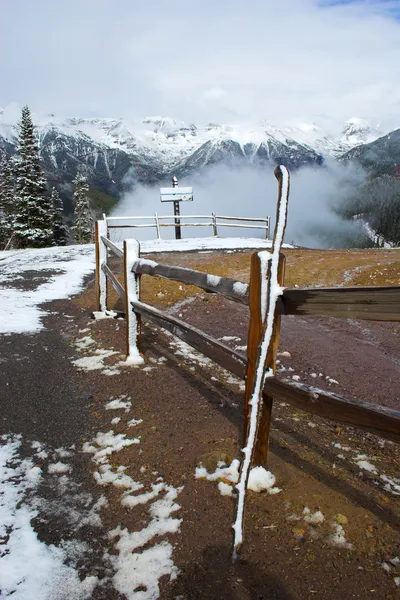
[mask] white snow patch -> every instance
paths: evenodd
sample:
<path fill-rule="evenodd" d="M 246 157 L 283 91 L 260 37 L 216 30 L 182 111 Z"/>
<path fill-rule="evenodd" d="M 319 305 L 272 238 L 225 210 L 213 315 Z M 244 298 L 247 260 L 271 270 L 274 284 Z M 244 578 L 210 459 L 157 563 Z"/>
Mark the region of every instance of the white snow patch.
<path fill-rule="evenodd" d="M 112 350 L 96 349 L 94 356 L 88 356 L 78 359 L 71 361 L 78 369 L 87 371 L 100 370 L 105 368 L 104 360 L 109 357 L 113 355 L 118 354 L 118 352 Z"/>
<path fill-rule="evenodd" d="M 247 294 L 249 285 L 241 282 L 235 282 L 233 286 L 233 291 L 237 294 L 241 296 L 245 296 Z"/>
<path fill-rule="evenodd" d="M 385 491 L 387 491 L 393 494 L 394 495 L 400 495 L 400 479 L 396 478 L 391 478 L 385 475 L 381 475 L 380 477 L 382 481 L 383 481 L 387 484 L 384 487 Z"/>
<path fill-rule="evenodd" d="M 83 350 L 96 342 L 89 336 L 84 336 L 83 338 L 79 338 L 75 340 L 75 345 L 79 350 Z"/>
<path fill-rule="evenodd" d="M 71 600 L 82 600 L 92 598 L 92 593 L 98 582 L 97 577 L 90 576 L 81 581 L 76 570 L 71 564 L 74 553 L 79 555 L 78 542 L 72 540 L 61 548 L 40 542 L 30 522 L 39 514 L 28 504 L 27 491 L 34 490 L 38 482 L 37 472 L 31 459 L 21 460 L 18 453 L 21 442 L 21 436 L 2 436 L 0 450 L 0 538 L 2 542 L 0 557 L 0 575 L 2 598 L 11 597 L 16 600 L 63 600 L 67 597 Z"/>
<path fill-rule="evenodd" d="M 354 462 L 360 467 L 360 468 L 375 474 L 378 472 L 375 466 L 368 461 L 364 460 L 358 460 Z"/>
<path fill-rule="evenodd" d="M 60 462 L 56 462 L 58 463 L 52 463 L 48 465 L 48 473 L 53 474 L 62 474 L 66 473 L 71 472 L 72 468 L 70 465 Z"/>
<path fill-rule="evenodd" d="M 324 515 L 323 514 L 320 510 L 318 510 L 313 513 L 311 513 L 310 509 L 306 506 L 303 511 L 303 520 L 310 524 L 315 525 L 319 525 L 323 523 L 325 519 Z"/>
<path fill-rule="evenodd" d="M 130 446 L 134 444 L 139 444 L 140 440 L 136 438 L 131 439 L 127 438 L 125 434 L 115 434 L 113 430 L 111 430 L 105 433 L 101 432 L 97 433 L 96 438 L 90 442 L 85 442 L 82 448 L 83 452 L 94 454 L 93 460 L 98 463 L 103 463 L 107 462 L 107 457 L 113 453 L 121 450 L 126 447 Z"/>
<path fill-rule="evenodd" d="M 217 486 L 222 496 L 232 496 L 232 486 L 222 481 L 220 481 Z"/>
<path fill-rule="evenodd" d="M 254 467 L 250 470 L 247 488 L 253 491 L 258 492 L 269 490 L 274 486 L 276 482 L 276 478 L 271 472 L 260 466 L 256 466 L 258 467 Z"/>
<path fill-rule="evenodd" d="M 56 247 L 21 251 L 8 255 L 2 260 L 0 278 L 0 283 L 4 285 L 0 289 L 0 304 L 7 318 L 0 321 L 0 333 L 35 333 L 43 329 L 42 318 L 48 314 L 40 305 L 54 300 L 67 298 L 81 291 L 84 277 L 93 272 L 95 263 L 94 245 L 81 245 L 79 246 Z M 22 290 L 13 285 L 18 275 L 20 279 L 27 271 L 50 271 L 55 274 L 49 276 L 43 273 L 48 280 L 33 290 Z"/>
<path fill-rule="evenodd" d="M 143 419 L 136 419 L 134 418 L 127 422 L 127 426 L 129 427 L 133 427 L 138 425 L 142 423 L 143 421 Z"/>
<path fill-rule="evenodd" d="M 125 409 L 125 412 L 129 412 L 130 408 L 131 410 L 132 403 L 128 396 L 127 395 L 123 395 L 115 399 L 111 399 L 105 406 L 105 410 Z M 127 400 L 124 399 L 127 398 Z"/>
<path fill-rule="evenodd" d="M 121 418 L 120 417 L 116 417 L 111 420 L 111 424 L 114 425 L 118 424 L 121 420 Z"/>
<path fill-rule="evenodd" d="M 333 533 L 329 535 L 329 540 L 331 544 L 342 548 L 351 549 L 353 548 L 352 544 L 347 542 L 345 536 L 345 531 L 343 527 L 339 524 L 331 522 L 331 525 L 334 531 Z"/>
<path fill-rule="evenodd" d="M 207 275 L 207 285 L 212 286 L 210 287 L 215 287 L 220 283 L 221 279 L 221 277 L 219 276 L 208 274 Z"/>

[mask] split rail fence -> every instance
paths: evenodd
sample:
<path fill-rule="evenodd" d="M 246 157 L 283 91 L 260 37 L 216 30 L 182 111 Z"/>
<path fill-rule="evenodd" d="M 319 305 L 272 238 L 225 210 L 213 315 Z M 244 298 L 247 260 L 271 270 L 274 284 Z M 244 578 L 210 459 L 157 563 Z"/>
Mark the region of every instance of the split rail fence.
<path fill-rule="evenodd" d="M 107 279 L 125 303 L 127 327 L 126 347 L 128 360 L 142 363 L 141 346 L 141 318 L 144 317 L 160 326 L 185 342 L 237 377 L 246 381 L 244 416 L 244 440 L 246 443 L 249 427 L 249 402 L 262 340 L 262 333 L 265 329 L 266 303 L 268 252 L 257 252 L 252 255 L 249 285 L 231 278 L 219 277 L 202 272 L 178 266 L 170 266 L 141 258 L 139 242 L 125 239 L 122 250 L 108 239 L 108 221 L 103 220 L 96 222 L 97 304 L 100 311 L 107 311 Z M 310 317 L 330 317 L 360 319 L 380 321 L 400 321 L 400 286 L 283 289 L 276 302 L 273 334 L 269 344 L 267 364 L 271 376 L 266 377 L 262 387 L 262 403 L 261 412 L 258 416 L 258 425 L 252 465 L 266 466 L 272 406 L 273 401 L 282 401 L 308 413 L 353 426 L 400 444 L 400 411 L 345 397 L 308 385 L 279 379 L 275 375 L 281 316 L 289 315 L 306 315 Z M 247 350 L 247 355 L 231 348 L 197 328 L 165 312 L 140 301 L 140 281 L 142 276 L 155 276 L 198 287 L 207 292 L 221 295 L 231 301 L 249 306 L 250 314 Z M 120 282 L 108 264 L 108 253 L 124 260 L 124 282 Z M 284 286 L 285 256 L 279 253 L 278 284 Z"/>
<path fill-rule="evenodd" d="M 210 215 L 192 215 L 186 216 L 181 214 L 177 217 L 172 215 L 168 216 L 161 216 L 156 213 L 152 216 L 140 216 L 108 217 L 104 214 L 102 220 L 106 222 L 108 230 L 138 228 L 151 228 L 156 229 L 156 233 L 157 239 L 161 239 L 161 228 L 166 227 L 176 227 L 178 218 L 180 227 L 211 227 L 214 237 L 218 237 L 218 229 L 223 228 L 231 228 L 254 229 L 265 231 L 265 237 L 269 240 L 270 230 L 270 217 L 260 218 L 235 217 L 227 216 L 219 216 L 213 213 Z"/>

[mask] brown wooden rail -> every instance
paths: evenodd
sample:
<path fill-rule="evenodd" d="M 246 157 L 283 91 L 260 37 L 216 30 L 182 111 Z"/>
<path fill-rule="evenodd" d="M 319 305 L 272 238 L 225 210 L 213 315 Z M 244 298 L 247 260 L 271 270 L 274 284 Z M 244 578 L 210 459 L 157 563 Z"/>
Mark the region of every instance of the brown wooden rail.
<path fill-rule="evenodd" d="M 389 409 L 359 400 L 349 399 L 337 394 L 308 385 L 280 380 L 274 376 L 266 379 L 264 386 L 264 394 L 277 400 L 283 401 L 308 413 L 327 418 L 346 424 L 351 425 L 393 441 L 400 443 L 400 411 Z M 214 339 L 203 332 L 173 316 L 140 302 L 131 302 L 134 311 L 156 323 L 212 360 L 241 379 L 245 378 L 247 359 L 243 353 L 234 350 L 219 341 Z"/>
<path fill-rule="evenodd" d="M 277 315 L 303 315 L 348 318 L 367 320 L 390 321 L 400 321 L 400 286 L 384 286 L 380 287 L 316 288 L 285 289 L 278 301 L 277 308 Z M 135 263 L 133 269 L 136 274 L 145 274 L 164 278 L 199 287 L 210 293 L 217 293 L 229 299 L 245 305 L 249 304 L 249 285 L 230 278 L 217 277 L 198 271 L 182 267 L 171 266 L 141 259 Z"/>

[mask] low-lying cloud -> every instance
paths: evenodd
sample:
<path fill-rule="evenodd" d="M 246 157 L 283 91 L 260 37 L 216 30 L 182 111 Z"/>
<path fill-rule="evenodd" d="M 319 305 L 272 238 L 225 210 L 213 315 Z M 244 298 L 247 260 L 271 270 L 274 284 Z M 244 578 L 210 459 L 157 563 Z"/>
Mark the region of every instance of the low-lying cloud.
<path fill-rule="evenodd" d="M 360 184 L 365 177 L 362 171 L 350 166 L 342 166 L 334 162 L 321 168 L 307 167 L 291 174 L 291 187 L 289 203 L 288 218 L 285 240 L 302 246 L 326 248 L 343 246 L 344 240 L 357 232 L 359 226 L 355 223 L 344 220 L 337 214 L 336 209 L 356 185 Z M 220 165 L 208 167 L 197 173 L 179 180 L 179 185 L 193 185 L 194 199 L 193 203 L 181 203 L 181 215 L 210 215 L 214 213 L 218 215 L 244 217 L 263 217 L 270 216 L 274 227 L 278 186 L 272 168 L 250 166 L 234 169 L 227 166 Z M 159 187 L 148 187 L 136 185 L 131 192 L 126 193 L 112 216 L 132 216 L 173 215 L 173 203 L 160 203 Z M 254 229 L 224 228 L 218 229 L 218 235 L 225 237 L 235 237 L 239 235 L 250 237 L 264 237 L 264 232 Z M 122 230 L 118 234 L 136 238 L 140 240 L 156 236 L 156 230 L 150 229 L 140 229 Z M 212 228 L 183 227 L 183 237 L 211 236 Z M 168 239 L 173 237 L 175 231 L 172 227 L 161 229 L 162 238 Z M 130 173 L 131 183 L 134 184 L 134 174 Z M 140 223 L 150 223 L 141 219 Z"/>

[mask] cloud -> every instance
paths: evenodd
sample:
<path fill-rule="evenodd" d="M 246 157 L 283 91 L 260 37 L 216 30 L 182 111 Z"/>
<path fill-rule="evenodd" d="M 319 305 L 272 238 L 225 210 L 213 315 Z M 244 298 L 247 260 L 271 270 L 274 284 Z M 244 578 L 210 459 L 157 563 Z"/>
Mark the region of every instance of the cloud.
<path fill-rule="evenodd" d="M 346 236 L 350 237 L 358 231 L 359 227 L 357 223 L 346 221 L 336 214 L 335 209 L 353 188 L 364 180 L 364 173 L 351 166 L 343 166 L 334 162 L 323 168 L 304 168 L 291 174 L 291 188 L 285 241 L 308 247 L 339 247 L 344 243 Z M 261 168 L 249 165 L 238 169 L 232 169 L 223 165 L 208 167 L 201 172 L 179 181 L 179 185 L 193 185 L 194 203 L 181 203 L 181 215 L 221 215 L 243 217 L 262 217 L 271 216 L 273 229 L 276 210 L 277 192 L 277 183 L 273 173 L 273 168 Z M 113 216 L 150 216 L 157 212 L 160 215 L 173 215 L 173 204 L 160 202 L 159 187 L 150 188 L 139 185 L 132 191 L 126 194 L 113 212 Z M 155 229 L 113 230 L 120 241 L 125 237 L 134 237 L 140 240 L 148 239 L 155 236 Z M 224 237 L 235 237 L 241 235 L 248 237 L 264 237 L 264 232 L 255 230 L 220 228 L 218 234 Z M 211 227 L 183 227 L 183 237 L 212 236 Z M 171 239 L 174 234 L 173 227 L 162 229 L 162 238 Z"/>
<path fill-rule="evenodd" d="M 34 111 L 76 114 L 97 114 L 107 116 L 136 116 L 148 114 L 165 114 L 191 121 L 224 121 L 234 118 L 270 119 L 279 125 L 294 118 L 325 114 L 342 121 L 353 115 L 380 121 L 391 120 L 396 121 L 400 106 L 400 82 L 396 76 L 400 59 L 400 24 L 398 18 L 398 1 L 360 1 L 356 2 L 305 0 L 251 0 L 246 3 L 239 0 L 195 0 L 191 2 L 180 0 L 154 0 L 150 3 L 127 0 L 70 0 L 66 3 L 49 0 L 21 0 L 5 4 L 2 16 L 2 45 L 0 75 L 2 84 L 1 105 L 16 100 L 19 104 L 29 103 Z"/>

